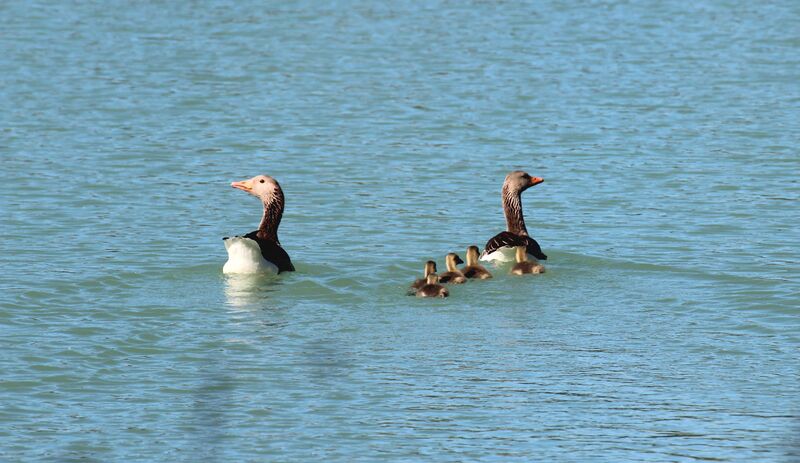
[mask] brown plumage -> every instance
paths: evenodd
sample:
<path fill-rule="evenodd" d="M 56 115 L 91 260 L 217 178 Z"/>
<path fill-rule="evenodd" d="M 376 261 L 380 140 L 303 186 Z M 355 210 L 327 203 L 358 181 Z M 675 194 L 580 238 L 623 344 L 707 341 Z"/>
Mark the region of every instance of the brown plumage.
<path fill-rule="evenodd" d="M 461 284 L 466 282 L 466 278 L 460 270 L 455 266 L 458 264 L 463 262 L 456 253 L 449 253 L 446 257 L 446 263 L 447 271 L 439 275 L 439 282 L 445 284 Z"/>
<path fill-rule="evenodd" d="M 409 289 L 409 295 L 415 295 L 416 291 L 423 287 L 427 283 L 427 279 L 430 274 L 436 273 L 437 268 L 435 261 L 430 260 L 425 263 L 424 270 L 424 277 L 420 279 L 415 280 L 412 284 Z"/>
<path fill-rule="evenodd" d="M 536 262 L 528 261 L 526 247 L 524 246 L 518 246 L 516 249 L 516 259 L 517 263 L 512 267 L 510 273 L 513 275 L 540 274 L 545 272 L 544 266 Z"/>
<path fill-rule="evenodd" d="M 542 251 L 540 246 L 536 240 L 529 236 L 523 216 L 521 194 L 529 188 L 543 182 L 541 177 L 531 177 L 528 173 L 521 171 L 513 171 L 506 176 L 502 189 L 502 195 L 504 214 L 506 219 L 507 229 L 491 238 L 486 244 L 481 259 L 485 259 L 496 251 L 509 247 L 526 246 L 528 253 L 539 260 L 546 260 L 547 256 Z"/>
<path fill-rule="evenodd" d="M 230 246 L 235 246 L 235 242 L 243 240 L 252 240 L 257 244 L 262 258 L 277 268 L 278 273 L 296 270 L 295 269 L 288 254 L 282 247 L 278 238 L 278 230 L 284 210 L 285 200 L 281 187 L 275 179 L 266 175 L 259 175 L 248 180 L 231 183 L 232 187 L 246 192 L 259 198 L 263 204 L 263 215 L 258 229 L 245 235 L 234 237 L 225 237 L 226 247 L 229 251 L 229 261 L 223 269 L 225 273 L 229 263 L 235 268 L 238 263 L 231 262 L 231 253 Z M 230 273 L 238 273 L 234 268 Z"/>
<path fill-rule="evenodd" d="M 468 246 L 466 254 L 466 266 L 461 269 L 462 274 L 467 278 L 472 279 L 487 279 L 492 278 L 492 274 L 482 266 L 478 262 L 479 250 L 477 246 Z"/>
<path fill-rule="evenodd" d="M 428 275 L 426 284 L 421 287 L 416 293 L 416 297 L 449 297 L 449 291 L 445 287 L 438 283 L 438 277 L 435 273 L 431 273 L 433 274 Z"/>

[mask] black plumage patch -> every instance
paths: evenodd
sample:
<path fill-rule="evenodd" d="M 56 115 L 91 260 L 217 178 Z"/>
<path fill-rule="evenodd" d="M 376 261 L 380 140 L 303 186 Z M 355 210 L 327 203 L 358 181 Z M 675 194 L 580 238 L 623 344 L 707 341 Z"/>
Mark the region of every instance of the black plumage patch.
<path fill-rule="evenodd" d="M 272 239 L 261 236 L 264 235 L 257 230 L 242 236 L 245 238 L 252 239 L 258 243 L 263 258 L 278 267 L 278 272 L 291 271 L 296 271 L 287 252 L 283 249 L 279 243 Z"/>
<path fill-rule="evenodd" d="M 495 236 L 488 241 L 485 246 L 484 255 L 487 255 L 492 253 L 503 247 L 509 247 L 526 246 L 527 253 L 540 260 L 547 260 L 547 256 L 543 253 L 539 244 L 531 237 L 519 235 L 506 231 L 504 231 Z"/>

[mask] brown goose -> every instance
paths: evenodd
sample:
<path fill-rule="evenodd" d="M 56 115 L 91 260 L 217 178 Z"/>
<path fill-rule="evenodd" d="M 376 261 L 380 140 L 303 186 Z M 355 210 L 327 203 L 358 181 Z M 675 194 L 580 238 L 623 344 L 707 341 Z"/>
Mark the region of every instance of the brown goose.
<path fill-rule="evenodd" d="M 442 273 L 439 277 L 439 282 L 443 284 L 461 284 L 466 282 L 466 278 L 456 265 L 463 262 L 456 253 L 449 253 L 446 257 L 447 272 Z"/>
<path fill-rule="evenodd" d="M 466 254 L 466 266 L 461 270 L 465 277 L 471 279 L 487 279 L 492 278 L 492 274 L 482 266 L 478 262 L 479 250 L 477 246 L 468 246 Z"/>
<path fill-rule="evenodd" d="M 449 291 L 445 287 L 438 283 L 438 277 L 435 273 L 431 273 L 433 274 L 428 275 L 426 284 L 419 289 L 416 293 L 416 297 L 449 297 Z"/>
<path fill-rule="evenodd" d="M 518 246 L 516 249 L 516 259 L 517 263 L 513 266 L 510 272 L 513 275 L 540 274 L 545 272 L 545 268 L 543 265 L 527 260 L 527 251 L 525 246 Z"/>
<path fill-rule="evenodd" d="M 409 294 L 414 295 L 418 289 L 427 284 L 427 279 L 430 274 L 436 273 L 437 270 L 435 261 L 430 260 L 425 263 L 424 270 L 424 278 L 415 280 L 412 284 L 409 289 Z"/>
<path fill-rule="evenodd" d="M 496 235 L 487 242 L 480 259 L 486 261 L 508 262 L 514 260 L 514 248 L 518 246 L 525 246 L 527 253 L 534 259 L 546 260 L 547 256 L 542 251 L 538 243 L 532 238 L 528 234 L 523 215 L 521 197 L 522 192 L 533 186 L 543 182 L 541 177 L 531 177 L 528 173 L 521 171 L 513 171 L 506 176 L 502 189 L 503 207 L 507 225 L 507 230 Z"/>
<path fill-rule="evenodd" d="M 284 195 L 280 186 L 274 178 L 264 175 L 259 175 L 248 180 L 231 183 L 232 187 L 244 191 L 261 199 L 264 211 L 258 230 L 254 231 L 242 236 L 227 237 L 223 238 L 228 255 L 228 259 L 223 268 L 223 273 L 249 273 L 268 272 L 277 273 L 295 270 L 289 256 L 281 246 L 278 239 L 278 230 L 284 210 Z"/>

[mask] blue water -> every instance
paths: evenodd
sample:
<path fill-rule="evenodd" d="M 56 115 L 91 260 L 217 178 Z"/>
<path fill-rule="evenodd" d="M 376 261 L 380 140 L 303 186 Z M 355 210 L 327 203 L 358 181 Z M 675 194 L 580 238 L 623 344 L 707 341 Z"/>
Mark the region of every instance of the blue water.
<path fill-rule="evenodd" d="M 800 411 L 798 404 L 800 161 L 800 2 L 707 1 L 654 4 L 620 2 L 274 2 L 11 2 L 0 3 L 0 233 L 0 461 L 664 461 L 799 461 Z M 521 168 L 546 180 L 523 195 L 528 227 L 549 256 L 546 275 L 516 279 L 497 269 L 495 279 L 452 288 L 449 300 L 420 300 L 403 295 L 426 261 L 483 242 L 504 228 L 499 190 L 506 172 Z M 299 271 L 277 277 L 224 277 L 222 236 L 252 231 L 260 219 L 259 203 L 228 184 L 262 173 L 278 178 L 288 199 L 280 237 Z"/>

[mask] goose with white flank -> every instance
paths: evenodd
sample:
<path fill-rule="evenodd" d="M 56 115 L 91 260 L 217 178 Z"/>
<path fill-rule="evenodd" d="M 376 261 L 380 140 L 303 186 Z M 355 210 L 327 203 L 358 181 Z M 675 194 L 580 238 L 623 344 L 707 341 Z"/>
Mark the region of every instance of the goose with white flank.
<path fill-rule="evenodd" d="M 283 214 L 285 202 L 284 195 L 280 186 L 274 178 L 264 175 L 259 175 L 248 180 L 232 183 L 231 187 L 244 191 L 261 199 L 263 206 L 263 214 L 258 230 L 254 231 L 242 236 L 227 237 L 223 238 L 228 255 L 228 259 L 223 268 L 223 273 L 279 273 L 295 270 L 290 258 L 286 251 L 282 248 L 278 239 L 278 229 Z"/>
<path fill-rule="evenodd" d="M 521 197 L 522 192 L 544 181 L 539 177 L 531 177 L 528 173 L 521 171 L 513 171 L 506 176 L 502 189 L 503 208 L 507 226 L 507 230 L 498 234 L 488 241 L 480 258 L 481 261 L 509 262 L 514 260 L 516 246 L 524 246 L 530 259 L 546 260 L 547 256 L 543 253 L 539 244 L 532 238 L 528 234 L 523 215 Z"/>

